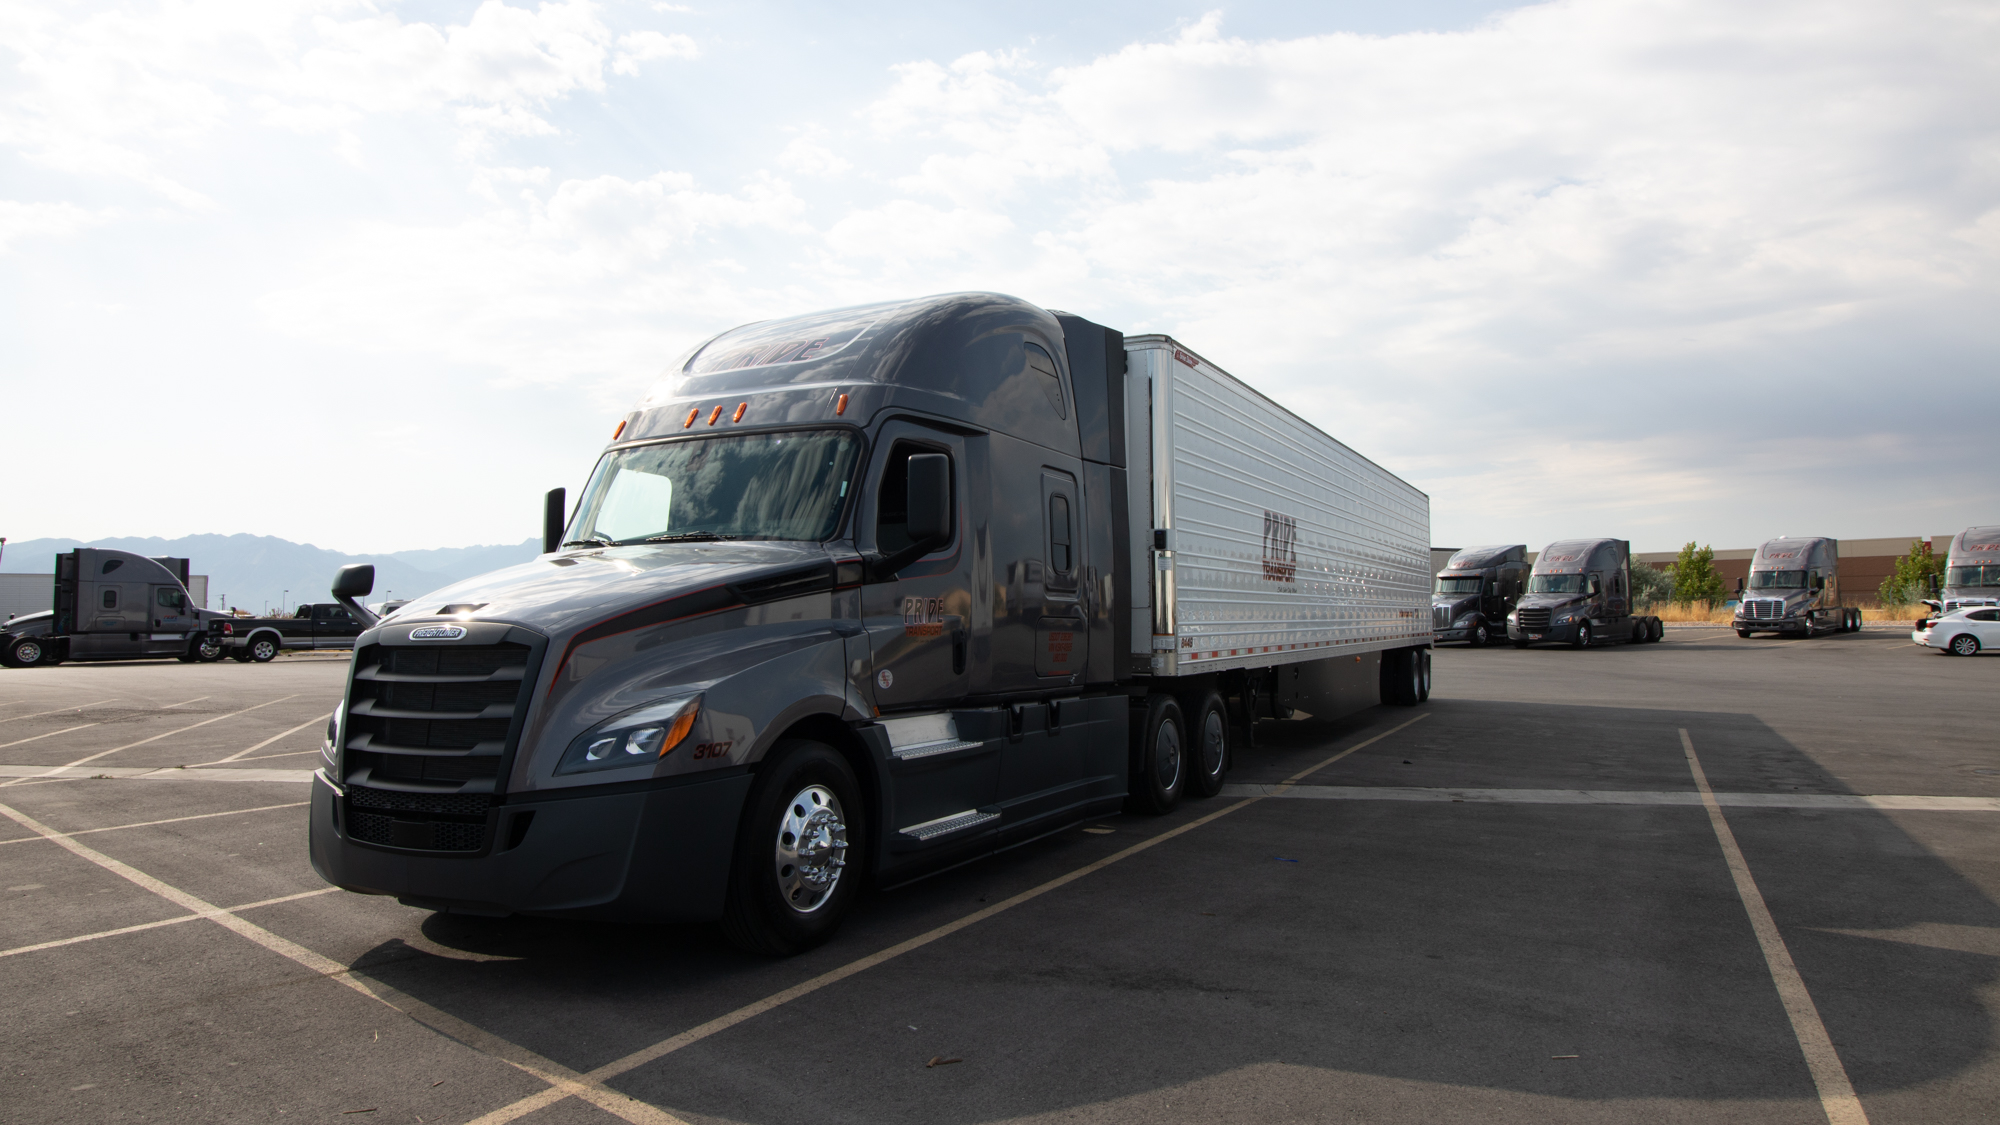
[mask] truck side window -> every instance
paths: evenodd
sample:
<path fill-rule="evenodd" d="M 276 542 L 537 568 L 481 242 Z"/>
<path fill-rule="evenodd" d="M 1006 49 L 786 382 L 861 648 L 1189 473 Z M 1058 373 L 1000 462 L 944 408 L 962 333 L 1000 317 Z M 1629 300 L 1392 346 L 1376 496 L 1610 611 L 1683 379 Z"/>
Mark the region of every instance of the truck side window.
<path fill-rule="evenodd" d="M 183 608 L 184 600 L 179 590 L 161 588 L 156 593 L 157 604 L 161 607 L 178 611 Z"/>
<path fill-rule="evenodd" d="M 1070 510 L 1068 497 L 1058 494 L 1050 498 L 1049 512 L 1050 564 L 1052 570 L 1065 577 L 1070 575 L 1074 568 Z"/>
<path fill-rule="evenodd" d="M 885 554 L 892 554 L 910 545 L 913 541 L 908 531 L 907 475 L 909 458 L 915 454 L 936 453 L 949 454 L 947 450 L 908 442 L 898 442 L 892 448 L 886 461 L 878 497 L 876 539 L 878 549 Z M 954 467 L 950 526 L 956 526 L 955 464 Z"/>
<path fill-rule="evenodd" d="M 1593 597 L 1598 596 L 1600 592 L 1600 582 L 1597 575 L 1593 574 L 1588 577 L 1587 584 L 1587 595 Z"/>
<path fill-rule="evenodd" d="M 102 609 L 118 609 L 118 591 L 114 588 L 105 588 L 102 593 Z"/>

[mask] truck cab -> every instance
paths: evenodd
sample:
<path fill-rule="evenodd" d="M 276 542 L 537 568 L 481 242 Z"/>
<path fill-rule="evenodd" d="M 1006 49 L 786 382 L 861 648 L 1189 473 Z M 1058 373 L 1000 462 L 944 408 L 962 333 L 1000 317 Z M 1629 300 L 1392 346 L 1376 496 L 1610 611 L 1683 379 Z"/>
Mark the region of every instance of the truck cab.
<path fill-rule="evenodd" d="M 1527 588 L 1508 620 L 1508 638 L 1519 649 L 1539 643 L 1561 643 L 1577 648 L 1625 642 L 1656 642 L 1665 635 L 1658 617 L 1632 614 L 1629 542 L 1615 539 L 1579 539 L 1553 542 L 1536 556 Z"/>
<path fill-rule="evenodd" d="M 1813 636 L 1823 632 L 1845 632 L 1860 628 L 1859 609 L 1841 606 L 1838 576 L 1838 540 L 1822 537 L 1782 537 L 1762 543 L 1752 560 L 1749 576 L 1738 588 L 1740 599 L 1732 621 L 1740 638 L 1749 638 L 1759 631 Z"/>
<path fill-rule="evenodd" d="M 1525 543 L 1465 548 L 1453 554 L 1444 569 L 1436 573 L 1432 602 L 1433 631 L 1437 642 L 1462 641 L 1479 648 L 1505 633 L 1507 617 L 1515 607 L 1524 588 L 1527 569 Z"/>
<path fill-rule="evenodd" d="M 1929 603 L 1940 615 L 1970 606 L 2000 605 L 2000 525 L 1970 527 L 1953 537 L 1949 550 L 1944 582 L 1938 600 Z"/>
<path fill-rule="evenodd" d="M 218 659 L 221 651 L 207 636 L 208 621 L 223 616 L 195 606 L 187 585 L 189 566 L 187 559 L 153 558 L 113 549 L 79 548 L 56 556 L 52 612 L 10 623 L 7 633 L 0 633 L 0 660 L 17 667 L 66 661 L 170 657 L 186 661 Z"/>

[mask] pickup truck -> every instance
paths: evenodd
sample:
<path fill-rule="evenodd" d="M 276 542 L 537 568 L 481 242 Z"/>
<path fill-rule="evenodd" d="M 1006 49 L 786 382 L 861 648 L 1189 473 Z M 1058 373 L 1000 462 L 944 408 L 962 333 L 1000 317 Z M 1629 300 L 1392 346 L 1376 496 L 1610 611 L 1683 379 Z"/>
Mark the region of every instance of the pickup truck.
<path fill-rule="evenodd" d="M 210 622 L 210 636 L 218 638 L 226 656 L 241 662 L 269 662 L 283 649 L 352 649 L 363 626 L 343 607 L 335 602 L 300 605 L 293 616 L 269 618 L 222 618 Z"/>

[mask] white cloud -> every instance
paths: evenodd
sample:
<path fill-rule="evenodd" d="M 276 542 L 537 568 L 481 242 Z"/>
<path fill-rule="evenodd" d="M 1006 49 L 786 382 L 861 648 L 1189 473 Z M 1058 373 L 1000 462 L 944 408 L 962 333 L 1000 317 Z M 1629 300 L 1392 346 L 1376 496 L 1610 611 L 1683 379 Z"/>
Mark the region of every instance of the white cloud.
<path fill-rule="evenodd" d="M 108 212 L 94 212 L 66 202 L 46 203 L 26 203 L 0 199 L 0 254 L 4 254 L 16 241 L 32 238 L 57 238 L 111 221 L 114 215 Z"/>
<path fill-rule="evenodd" d="M 700 50 L 695 40 L 684 34 L 668 34 L 646 30 L 625 34 L 617 39 L 617 57 L 613 67 L 614 72 L 623 75 L 637 75 L 645 62 L 661 59 L 692 59 L 700 57 Z"/>

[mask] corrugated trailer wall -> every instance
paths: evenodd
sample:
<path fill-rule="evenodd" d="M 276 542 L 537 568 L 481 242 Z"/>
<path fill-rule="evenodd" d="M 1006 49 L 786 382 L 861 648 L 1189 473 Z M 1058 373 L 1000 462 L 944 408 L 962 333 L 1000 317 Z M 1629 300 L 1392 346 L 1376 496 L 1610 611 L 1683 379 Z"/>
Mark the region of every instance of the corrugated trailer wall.
<path fill-rule="evenodd" d="M 1152 586 L 1146 619 L 1133 627 L 1135 650 L 1151 636 L 1151 670 L 1156 674 L 1185 674 L 1278 664 L 1427 643 L 1431 637 L 1428 497 L 1164 335 L 1129 338 L 1131 420 L 1148 417 L 1150 435 L 1144 469 L 1131 473 L 1134 546 L 1149 542 L 1154 528 L 1167 530 L 1166 551 L 1133 553 L 1149 573 L 1135 576 L 1135 592 Z"/>

